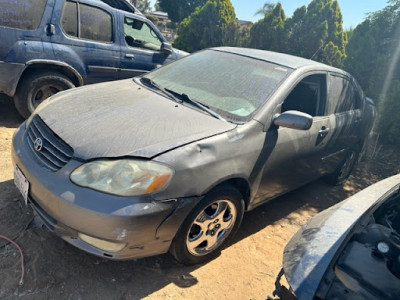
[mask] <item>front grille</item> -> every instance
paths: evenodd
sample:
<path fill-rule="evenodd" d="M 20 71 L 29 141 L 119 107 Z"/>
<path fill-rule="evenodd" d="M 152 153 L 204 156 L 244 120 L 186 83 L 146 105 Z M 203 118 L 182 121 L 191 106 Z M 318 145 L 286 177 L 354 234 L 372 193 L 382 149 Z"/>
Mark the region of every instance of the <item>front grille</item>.
<path fill-rule="evenodd" d="M 32 121 L 27 130 L 26 139 L 30 149 L 41 165 L 54 172 L 66 165 L 71 158 L 73 153 L 73 149 L 56 135 L 43 121 L 38 115 L 34 115 Z"/>

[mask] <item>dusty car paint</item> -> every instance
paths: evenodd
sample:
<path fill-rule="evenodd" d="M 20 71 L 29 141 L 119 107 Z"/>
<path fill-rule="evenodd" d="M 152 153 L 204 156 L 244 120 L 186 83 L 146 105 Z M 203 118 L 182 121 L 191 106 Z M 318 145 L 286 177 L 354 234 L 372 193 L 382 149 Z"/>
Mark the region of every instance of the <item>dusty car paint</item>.
<path fill-rule="evenodd" d="M 333 271 L 334 265 L 342 251 L 352 235 L 361 230 L 370 221 L 368 216 L 391 197 L 399 193 L 400 181 L 400 175 L 396 175 L 377 183 L 365 189 L 342 202 L 318 214 L 314 217 L 293 236 L 284 249 L 283 270 L 289 284 L 298 299 L 313 299 L 317 296 L 321 299 L 330 299 L 329 296 L 325 297 L 333 281 L 332 277 L 326 274 Z M 396 283 L 390 288 L 384 288 L 384 284 L 379 284 L 383 294 L 399 297 L 400 290 L 396 288 L 400 279 L 380 268 L 381 263 L 377 261 L 378 267 L 374 269 L 377 277 L 375 281 L 381 280 Z M 358 254 L 360 259 L 357 263 L 359 270 L 370 261 L 375 261 L 365 246 L 367 253 L 363 259 L 363 253 L 359 251 Z M 373 287 L 363 286 L 362 282 L 358 282 L 359 290 Z M 337 297 L 345 297 L 340 290 L 336 287 Z M 366 273 L 360 272 L 359 276 L 370 276 Z"/>
<path fill-rule="evenodd" d="M 40 114 L 43 120 L 58 136 L 62 136 L 64 141 L 73 148 L 75 157 L 84 160 L 96 157 L 113 157 L 132 156 L 150 158 L 167 151 L 189 143 L 232 130 L 236 125 L 231 123 L 218 121 L 184 106 L 168 101 L 162 96 L 152 92 L 129 79 L 116 82 L 107 83 L 102 87 L 106 90 L 102 94 L 95 93 L 99 87 L 95 85 L 85 87 L 68 94 L 61 95 L 55 103 L 40 110 Z M 132 132 L 123 138 L 115 133 L 126 128 L 132 128 Z M 151 123 L 147 121 L 155 116 L 161 116 L 166 122 Z M 81 102 L 82 97 L 89 100 L 84 106 Z M 112 101 L 113 108 L 110 110 L 110 101 Z M 67 99 L 64 104 L 62 99 Z M 181 126 L 176 126 L 176 121 Z M 90 147 L 95 143 L 96 147 Z"/>
<path fill-rule="evenodd" d="M 340 173 L 350 154 L 361 151 L 374 119 L 375 108 L 372 102 L 368 102 L 352 77 L 341 70 L 308 60 L 283 54 L 250 49 L 218 48 L 200 52 L 152 72 L 142 78 L 89 86 L 60 93 L 45 101 L 17 131 L 13 140 L 13 160 L 30 183 L 30 189 L 27 200 L 48 219 L 53 218 L 49 228 L 76 246 L 94 254 L 115 259 L 136 258 L 165 252 L 180 239 L 177 235 L 186 225 L 185 221 L 208 201 L 212 201 L 209 195 L 230 197 L 229 204 L 235 205 L 234 218 L 240 223 L 242 213 L 322 176 Z M 69 176 L 79 167 L 97 160 L 120 160 L 138 158 L 167 166 L 174 172 L 168 185 L 154 193 L 131 197 L 123 197 L 104 193 L 72 183 Z M 158 86 L 152 80 L 164 80 L 165 88 L 171 88 L 168 78 L 175 80 L 180 76 L 198 88 L 175 85 L 183 90 L 194 91 L 205 101 L 218 101 L 220 96 L 231 107 L 233 101 L 254 101 L 245 108 L 216 108 L 211 103 L 203 103 L 216 112 L 212 114 L 190 102 L 189 95 L 171 96 L 172 92 Z M 51 172 L 40 161 L 46 153 L 36 149 L 33 143 L 43 136 L 35 129 L 37 124 L 62 148 L 69 149 L 69 157 L 63 165 Z M 347 101 L 352 105 L 347 111 L 335 112 L 339 104 L 330 98 L 330 76 L 338 76 L 356 89 L 360 104 L 353 108 L 353 93 Z M 124 250 L 114 253 L 98 250 L 78 238 L 81 233 L 94 237 L 126 243 Z M 215 75 L 217 79 L 245 85 L 239 89 L 240 97 L 230 94 L 234 89 L 210 84 L 210 75 L 216 63 L 221 64 L 220 73 Z M 246 72 L 253 75 L 258 82 L 231 71 L 233 64 L 239 69 L 246 64 Z M 202 73 L 194 74 L 192 63 L 205 67 Z M 266 74 L 259 76 L 266 70 L 272 70 L 273 79 Z M 184 68 L 172 77 L 167 75 Z M 209 91 L 214 88 L 219 91 L 214 94 Z M 307 92 L 310 96 L 301 96 L 301 92 Z M 194 79 L 187 78 L 193 73 Z M 247 99 L 248 94 L 254 98 Z"/>

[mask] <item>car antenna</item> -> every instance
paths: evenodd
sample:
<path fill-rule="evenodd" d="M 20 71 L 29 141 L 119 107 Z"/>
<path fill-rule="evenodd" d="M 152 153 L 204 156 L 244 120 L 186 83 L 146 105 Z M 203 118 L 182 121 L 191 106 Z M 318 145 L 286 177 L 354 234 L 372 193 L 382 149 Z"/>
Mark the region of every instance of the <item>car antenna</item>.
<path fill-rule="evenodd" d="M 325 41 L 323 41 L 322 45 L 319 47 L 311 57 L 310 60 L 312 60 L 316 54 L 320 51 L 325 44 Z"/>

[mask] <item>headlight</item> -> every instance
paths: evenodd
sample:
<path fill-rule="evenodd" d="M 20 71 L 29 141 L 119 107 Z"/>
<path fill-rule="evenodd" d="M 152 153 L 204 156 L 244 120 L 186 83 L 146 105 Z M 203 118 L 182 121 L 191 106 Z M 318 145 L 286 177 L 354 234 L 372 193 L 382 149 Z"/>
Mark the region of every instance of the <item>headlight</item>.
<path fill-rule="evenodd" d="M 123 159 L 119 160 L 99 160 L 87 163 L 79 167 L 72 172 L 70 176 L 71 181 L 80 186 L 85 187 L 104 192 L 121 196 L 134 196 L 152 193 L 166 188 L 172 177 L 174 172 L 171 168 L 161 164 L 149 161 L 130 159 Z"/>

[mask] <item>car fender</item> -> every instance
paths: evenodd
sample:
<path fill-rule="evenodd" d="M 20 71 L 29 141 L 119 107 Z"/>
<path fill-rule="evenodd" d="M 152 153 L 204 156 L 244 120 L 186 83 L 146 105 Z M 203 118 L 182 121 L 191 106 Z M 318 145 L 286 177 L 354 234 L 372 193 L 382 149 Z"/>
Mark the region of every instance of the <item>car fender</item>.
<path fill-rule="evenodd" d="M 10 63 L 0 62 L 0 66 L 8 71 L 5 72 L 0 72 L 0 82 L 5 84 L 4 86 L 0 86 L 0 91 L 6 94 L 11 97 L 14 96 L 19 83 L 24 74 L 34 69 L 55 69 L 68 76 L 74 82 L 76 86 L 81 86 L 84 84 L 84 80 L 82 76 L 75 68 L 68 64 L 60 61 L 55 60 L 39 59 L 34 59 L 29 61 L 25 64 L 17 63 Z"/>
<path fill-rule="evenodd" d="M 166 164 L 172 167 L 177 172 L 167 189 L 153 196 L 158 200 L 173 198 L 202 196 L 219 184 L 233 180 L 239 180 L 248 184 L 248 189 L 257 189 L 256 180 L 258 176 L 252 176 L 257 162 L 263 148 L 266 135 L 263 131 L 263 125 L 257 122 L 253 121 L 243 126 L 239 126 L 227 132 L 188 144 L 165 153 L 153 158 L 153 160 Z M 256 170 L 260 172 L 262 168 Z"/>
<path fill-rule="evenodd" d="M 84 80 L 81 74 L 77 69 L 70 65 L 64 62 L 55 60 L 51 60 L 33 59 L 35 60 L 28 61 L 25 68 L 23 72 L 24 72 L 32 68 L 42 67 L 45 68 L 47 67 L 52 68 L 56 67 L 61 70 L 69 77 L 75 78 L 74 82 L 79 83 L 76 85 L 80 86 L 84 84 Z"/>

